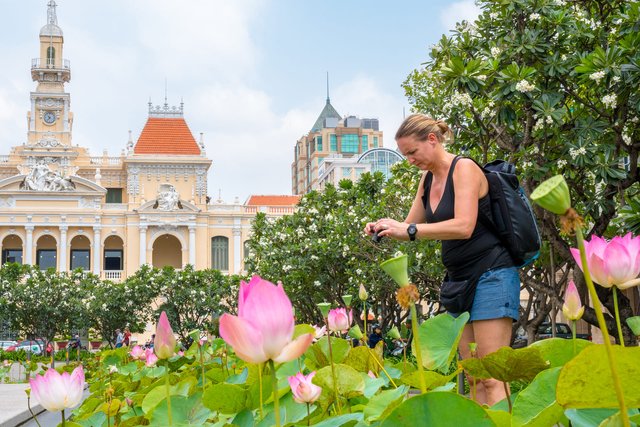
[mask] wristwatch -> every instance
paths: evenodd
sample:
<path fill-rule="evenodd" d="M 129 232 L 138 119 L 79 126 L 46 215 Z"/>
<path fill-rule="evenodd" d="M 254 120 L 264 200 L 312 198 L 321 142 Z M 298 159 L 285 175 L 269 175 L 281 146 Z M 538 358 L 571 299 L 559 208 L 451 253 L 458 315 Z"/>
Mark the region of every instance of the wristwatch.
<path fill-rule="evenodd" d="M 415 223 L 412 223 L 408 226 L 407 231 L 410 241 L 415 241 L 416 238 L 417 228 Z"/>

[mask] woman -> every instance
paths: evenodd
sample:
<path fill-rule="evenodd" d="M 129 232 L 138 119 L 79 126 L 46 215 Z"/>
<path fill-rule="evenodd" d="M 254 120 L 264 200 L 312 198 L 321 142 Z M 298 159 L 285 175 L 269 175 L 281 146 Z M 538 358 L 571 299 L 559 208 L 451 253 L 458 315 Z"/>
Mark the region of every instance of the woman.
<path fill-rule="evenodd" d="M 470 159 L 458 157 L 446 151 L 442 143 L 451 141 L 452 133 L 446 123 L 432 119 L 422 114 L 413 114 L 405 119 L 398 130 L 395 137 L 399 149 L 409 162 L 424 171 L 417 193 L 409 213 L 404 222 L 384 218 L 366 225 L 365 232 L 370 235 L 374 233 L 400 240 L 430 239 L 442 241 L 442 259 L 451 280 L 456 281 L 467 280 L 473 277 L 479 265 L 489 265 L 480 276 L 470 314 L 470 322 L 465 326 L 459 346 L 459 350 L 463 358 L 471 357 L 468 343 L 478 343 L 477 353 L 480 358 L 510 344 L 512 320 L 518 318 L 520 282 L 517 270 L 511 257 L 498 238 L 478 220 L 479 212 L 489 212 L 488 183 L 481 169 Z M 493 379 L 477 381 L 476 399 L 479 403 L 491 405 L 505 398 L 506 394 L 503 383 Z"/>

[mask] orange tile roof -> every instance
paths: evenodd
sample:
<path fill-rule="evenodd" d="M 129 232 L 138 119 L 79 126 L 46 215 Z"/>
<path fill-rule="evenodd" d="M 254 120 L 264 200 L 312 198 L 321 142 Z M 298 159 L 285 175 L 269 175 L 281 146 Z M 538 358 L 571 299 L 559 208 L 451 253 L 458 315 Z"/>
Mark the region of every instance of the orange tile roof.
<path fill-rule="evenodd" d="M 247 201 L 245 205 L 258 206 L 292 206 L 298 204 L 301 197 L 300 195 L 292 195 L 294 196 L 286 195 L 251 195 Z"/>
<path fill-rule="evenodd" d="M 159 154 L 182 155 L 201 155 L 200 149 L 193 136 L 187 124 L 183 118 L 157 118 L 149 117 L 134 148 L 134 154 Z"/>

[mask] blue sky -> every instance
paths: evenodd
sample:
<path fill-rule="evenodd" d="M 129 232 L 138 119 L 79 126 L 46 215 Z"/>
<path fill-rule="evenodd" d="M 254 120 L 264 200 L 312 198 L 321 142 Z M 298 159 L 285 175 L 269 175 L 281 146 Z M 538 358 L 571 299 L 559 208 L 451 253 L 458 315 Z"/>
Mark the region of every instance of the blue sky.
<path fill-rule="evenodd" d="M 329 72 L 331 102 L 340 113 L 379 118 L 387 147 L 394 148 L 393 134 L 401 121 L 403 107 L 410 111 L 400 83 L 427 58 L 428 47 L 453 28 L 456 21 L 473 18 L 479 13 L 472 0 L 455 1 L 265 0 L 113 0 L 105 3 L 92 0 L 57 0 L 58 23 L 65 35 L 64 57 L 71 61 L 72 80 L 67 86 L 74 118 L 73 143 L 87 147 L 96 156 L 106 148 L 110 155 L 118 155 L 126 146 L 129 129 L 136 141 L 147 118 L 149 97 L 155 105 L 164 102 L 166 80 L 169 104 L 176 105 L 184 99 L 185 118 L 196 138 L 203 132 L 208 157 L 214 161 L 209 174 L 208 194 L 231 203 L 237 195 L 242 203 L 250 194 L 291 194 L 291 165 L 295 141 L 309 130 L 324 105 L 326 96 L 326 72 Z M 38 56 L 38 32 L 46 22 L 46 0 L 0 1 L 0 127 L 0 155 L 26 140 L 26 113 L 29 107 L 29 92 L 36 88 L 30 77 L 30 59 Z"/>

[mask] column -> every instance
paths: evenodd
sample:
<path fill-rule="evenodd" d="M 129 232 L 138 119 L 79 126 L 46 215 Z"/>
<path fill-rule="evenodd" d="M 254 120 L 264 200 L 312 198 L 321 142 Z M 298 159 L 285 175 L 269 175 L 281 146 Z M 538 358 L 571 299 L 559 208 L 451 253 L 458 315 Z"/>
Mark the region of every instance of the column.
<path fill-rule="evenodd" d="M 233 240 L 234 252 L 234 264 L 233 273 L 238 274 L 241 270 L 241 252 L 242 248 L 241 239 L 241 228 L 233 228 L 233 236 L 234 242 Z"/>
<path fill-rule="evenodd" d="M 147 263 L 146 254 L 146 243 L 147 239 L 146 235 L 147 231 L 147 225 L 140 225 L 139 227 L 140 231 L 139 242 L 139 253 L 140 267 L 141 267 Z"/>
<path fill-rule="evenodd" d="M 59 226 L 60 233 L 59 256 L 59 272 L 63 272 L 67 271 L 67 234 L 68 226 Z"/>
<path fill-rule="evenodd" d="M 94 226 L 93 229 L 94 233 L 93 256 L 93 274 L 98 275 L 99 277 L 101 270 L 101 226 Z"/>
<path fill-rule="evenodd" d="M 196 261 L 196 236 L 195 232 L 196 230 L 196 226 L 194 225 L 189 225 L 189 264 L 191 264 L 195 269 Z"/>
<path fill-rule="evenodd" d="M 25 249 L 24 260 L 25 264 L 33 265 L 33 235 L 34 225 L 25 225 L 26 233 Z"/>

